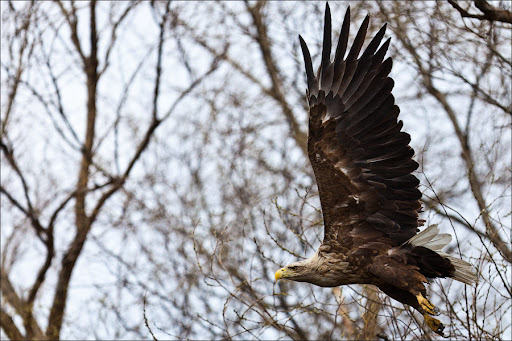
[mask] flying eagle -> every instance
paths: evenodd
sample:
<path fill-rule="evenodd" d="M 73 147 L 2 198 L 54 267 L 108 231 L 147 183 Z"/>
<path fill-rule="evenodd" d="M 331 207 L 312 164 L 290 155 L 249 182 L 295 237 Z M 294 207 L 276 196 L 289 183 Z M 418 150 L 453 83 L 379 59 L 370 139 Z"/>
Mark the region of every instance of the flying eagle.
<path fill-rule="evenodd" d="M 419 181 L 413 173 L 419 166 L 412 158 L 414 151 L 409 145 L 410 135 L 402 131 L 403 121 L 397 121 L 399 109 L 391 92 L 394 85 L 393 79 L 388 76 L 392 66 L 392 58 L 383 59 L 391 41 L 387 39 L 379 49 L 387 25 L 380 29 L 361 56 L 357 58 L 364 42 L 370 17 L 365 18 L 345 59 L 350 25 L 350 7 L 346 12 L 334 58 L 331 63 L 331 13 L 327 4 L 325 14 L 323 48 L 320 67 L 314 76 L 311 55 L 303 38 L 299 35 L 307 77 L 309 113 L 308 155 L 316 177 L 325 227 L 323 243 L 312 257 L 293 263 L 278 270 L 275 275 L 276 280 L 283 279 L 311 283 L 325 288 L 349 284 L 373 284 L 390 297 L 419 311 L 430 328 L 439 335 L 443 335 L 444 324 L 430 315 L 439 315 L 438 309 L 426 299 L 426 285 L 430 279 L 448 277 L 467 284 L 474 282 L 476 278 L 469 263 L 440 251 L 451 241 L 451 234 L 439 234 L 439 230 L 434 224 L 418 233 L 424 221 L 419 219 L 421 193 L 418 189 Z"/>

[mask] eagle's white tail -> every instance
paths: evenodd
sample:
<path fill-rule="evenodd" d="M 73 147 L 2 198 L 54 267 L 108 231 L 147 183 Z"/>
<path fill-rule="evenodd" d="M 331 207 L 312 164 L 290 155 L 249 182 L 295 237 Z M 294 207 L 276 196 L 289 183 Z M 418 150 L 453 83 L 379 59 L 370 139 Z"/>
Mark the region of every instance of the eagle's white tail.
<path fill-rule="evenodd" d="M 431 225 L 407 241 L 406 243 L 416 246 L 422 246 L 434 251 L 443 257 L 449 259 L 455 268 L 455 272 L 452 278 L 466 284 L 471 284 L 476 281 L 476 275 L 473 271 L 471 264 L 459 258 L 446 254 L 440 250 L 449 243 L 452 238 L 450 234 L 440 234 L 437 225 Z"/>

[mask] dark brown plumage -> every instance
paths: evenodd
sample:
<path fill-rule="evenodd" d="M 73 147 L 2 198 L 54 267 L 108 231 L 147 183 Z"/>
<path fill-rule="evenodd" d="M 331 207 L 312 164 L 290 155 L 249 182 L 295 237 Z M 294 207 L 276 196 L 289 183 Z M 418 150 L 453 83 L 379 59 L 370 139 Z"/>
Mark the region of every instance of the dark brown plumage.
<path fill-rule="evenodd" d="M 346 284 L 374 284 L 391 297 L 418 310 L 432 329 L 442 336 L 444 325 L 430 316 L 438 312 L 426 298 L 425 284 L 429 278 L 450 277 L 468 284 L 475 280 L 470 264 L 442 252 L 441 248 L 450 242 L 452 236 L 440 233 L 436 226 L 431 226 L 417 234 L 424 221 L 419 219 L 421 193 L 418 189 L 419 181 L 412 173 L 419 166 L 412 158 L 414 151 L 409 145 L 410 135 L 401 131 L 403 123 L 397 120 L 399 109 L 391 92 L 395 82 L 388 76 L 392 66 L 391 58 L 384 59 L 390 39 L 381 44 L 387 25 L 381 28 L 360 56 L 369 22 L 368 15 L 364 20 L 345 59 L 349 36 L 350 8 L 346 12 L 333 62 L 330 58 L 331 48 L 331 19 L 329 6 L 326 5 L 323 47 L 320 66 L 315 77 L 310 53 L 304 40 L 299 36 L 305 62 L 308 89 L 309 121 L 308 154 L 316 177 L 324 220 L 324 240 L 317 253 L 307 260 L 296 262 L 276 272 L 276 279 L 282 278 L 307 282 L 322 286 L 336 286 Z"/>

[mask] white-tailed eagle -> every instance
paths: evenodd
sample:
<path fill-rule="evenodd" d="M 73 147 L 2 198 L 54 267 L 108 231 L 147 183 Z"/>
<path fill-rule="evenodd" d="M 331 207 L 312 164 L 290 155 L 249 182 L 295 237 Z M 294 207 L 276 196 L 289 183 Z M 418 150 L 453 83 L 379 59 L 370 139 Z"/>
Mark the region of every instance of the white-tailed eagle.
<path fill-rule="evenodd" d="M 397 120 L 399 109 L 391 92 L 394 85 L 393 79 L 388 76 L 392 66 L 391 58 L 384 59 L 390 39 L 381 44 L 386 28 L 384 24 L 359 58 L 370 18 L 365 18 L 346 57 L 351 9 L 347 9 L 333 61 L 331 61 L 331 14 L 327 4 L 325 15 L 323 47 L 320 66 L 315 77 L 310 53 L 304 40 L 299 36 L 305 63 L 308 90 L 309 119 L 308 154 L 316 177 L 324 221 L 324 240 L 316 253 L 308 259 L 293 263 L 277 271 L 274 278 L 306 282 L 325 287 L 333 287 L 348 284 L 373 284 L 392 298 L 413 307 L 423 315 L 428 326 L 439 335 L 443 335 L 444 324 L 430 315 L 438 315 L 438 310 L 425 298 L 428 279 L 448 277 L 470 285 L 476 278 L 469 263 L 440 251 L 451 239 L 450 234 L 440 234 L 435 224 L 418 233 L 424 221 L 419 219 L 421 193 L 418 189 L 419 181 L 412 173 L 419 166 L 412 158 L 414 151 L 409 145 L 410 135 L 402 131 L 403 122 Z"/>

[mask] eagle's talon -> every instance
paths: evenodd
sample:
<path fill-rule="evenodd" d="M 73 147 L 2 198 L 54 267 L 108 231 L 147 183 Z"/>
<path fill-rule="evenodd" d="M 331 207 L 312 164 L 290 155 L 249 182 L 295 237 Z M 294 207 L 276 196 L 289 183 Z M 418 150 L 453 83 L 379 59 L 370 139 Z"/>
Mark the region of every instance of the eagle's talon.
<path fill-rule="evenodd" d="M 436 307 L 430 302 L 429 302 L 421 293 L 416 296 L 421 308 L 428 314 L 436 316 L 440 314 L 440 312 L 438 308 Z"/>
<path fill-rule="evenodd" d="M 426 313 L 424 314 L 423 314 L 425 321 L 429 328 L 437 334 L 443 337 L 446 337 L 443 333 L 445 327 L 442 323 L 442 322 L 430 316 L 430 315 Z"/>

